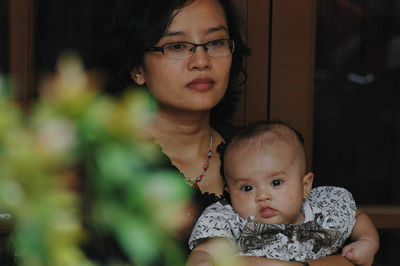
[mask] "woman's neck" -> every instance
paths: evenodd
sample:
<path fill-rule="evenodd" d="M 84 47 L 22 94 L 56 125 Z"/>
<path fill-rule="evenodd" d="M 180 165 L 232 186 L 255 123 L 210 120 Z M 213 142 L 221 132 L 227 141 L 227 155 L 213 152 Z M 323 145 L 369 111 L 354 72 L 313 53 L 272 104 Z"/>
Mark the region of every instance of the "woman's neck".
<path fill-rule="evenodd" d="M 215 193 L 217 195 L 222 195 L 224 184 L 219 172 L 220 166 L 220 161 L 216 151 L 216 146 L 224 140 L 219 133 L 211 128 L 209 121 L 210 112 L 178 112 L 173 114 L 166 112 L 158 111 L 153 123 L 149 129 L 149 133 L 154 137 L 154 142 L 162 148 L 163 153 L 167 155 L 171 161 L 180 171 L 184 176 L 188 177 L 193 181 L 202 173 L 204 164 L 207 160 L 208 153 L 211 141 L 210 135 L 211 133 L 213 138 L 211 150 L 214 155 L 209 162 L 209 167 L 206 176 L 198 184 L 201 192 Z"/>
<path fill-rule="evenodd" d="M 183 156 L 187 156 L 191 157 L 204 152 L 205 145 L 207 149 L 211 131 L 211 127 L 209 123 L 209 112 L 176 112 L 172 113 L 168 112 L 158 111 L 154 121 L 149 129 L 149 132 L 153 137 L 156 144 L 160 145 L 166 155 L 172 160 Z"/>

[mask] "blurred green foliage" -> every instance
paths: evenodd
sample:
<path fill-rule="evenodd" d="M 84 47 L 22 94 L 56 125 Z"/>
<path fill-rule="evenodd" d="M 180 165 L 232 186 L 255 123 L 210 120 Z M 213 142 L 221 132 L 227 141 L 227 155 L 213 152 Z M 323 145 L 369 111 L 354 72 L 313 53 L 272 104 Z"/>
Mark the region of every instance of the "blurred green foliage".
<path fill-rule="evenodd" d="M 0 76 L 0 213 L 11 214 L 12 219 L 4 214 L 2 224 L 12 224 L 12 238 L 18 265 L 94 265 L 98 264 L 117 265 L 118 261 L 111 256 L 105 263 L 86 256 L 81 247 L 95 245 L 90 242 L 94 234 L 103 233 L 111 236 L 127 258 L 128 265 L 152 265 L 160 263 L 167 265 L 184 265 L 183 254 L 173 236 L 181 226 L 180 213 L 185 206 L 190 195 L 186 185 L 174 171 L 161 167 L 164 158 L 159 148 L 146 139 L 145 128 L 152 118 L 155 103 L 145 89 L 131 89 L 119 100 L 100 93 L 101 85 L 95 73 L 85 72 L 78 57 L 69 55 L 61 58 L 58 65 L 57 73 L 44 79 L 40 86 L 40 95 L 29 114 L 23 113 L 8 96 L 10 90 L 5 78 Z"/>

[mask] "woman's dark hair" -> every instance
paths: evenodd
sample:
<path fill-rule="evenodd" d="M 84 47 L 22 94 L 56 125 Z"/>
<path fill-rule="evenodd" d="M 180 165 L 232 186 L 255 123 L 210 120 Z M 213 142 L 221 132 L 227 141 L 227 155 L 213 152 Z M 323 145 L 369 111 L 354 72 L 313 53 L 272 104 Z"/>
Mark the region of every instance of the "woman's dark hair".
<path fill-rule="evenodd" d="M 144 53 L 147 48 L 156 44 L 164 34 L 171 22 L 178 9 L 178 11 L 195 0 L 119 0 L 116 4 L 113 14 L 112 21 L 108 29 L 107 43 L 101 53 L 98 64 L 106 74 L 107 78 L 106 87 L 106 92 L 117 95 L 127 88 L 134 85 L 134 83 L 130 76 L 130 70 L 143 64 Z M 232 63 L 227 91 L 220 103 L 211 111 L 211 124 L 214 126 L 229 120 L 234 110 L 234 103 L 238 99 L 240 92 L 239 86 L 245 82 L 246 77 L 243 67 L 243 62 L 244 56 L 248 54 L 249 50 L 246 46 L 241 37 L 240 28 L 241 22 L 239 14 L 231 0 L 215 0 L 220 3 L 225 13 L 229 30 L 230 38 L 234 40 L 235 44 L 235 50 L 232 59 Z M 244 74 L 239 82 L 240 74 Z"/>

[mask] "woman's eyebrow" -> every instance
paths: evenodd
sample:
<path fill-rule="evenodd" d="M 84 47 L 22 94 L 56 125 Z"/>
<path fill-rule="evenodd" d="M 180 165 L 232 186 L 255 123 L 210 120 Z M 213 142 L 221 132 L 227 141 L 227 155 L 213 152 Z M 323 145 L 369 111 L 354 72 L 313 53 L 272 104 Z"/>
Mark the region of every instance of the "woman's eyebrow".
<path fill-rule="evenodd" d="M 218 27 L 213 27 L 208 29 L 207 32 L 207 33 L 211 33 L 219 31 L 224 31 L 228 33 L 228 29 L 224 26 L 216 26 Z"/>
<path fill-rule="evenodd" d="M 226 27 L 224 26 L 215 26 L 217 27 L 212 27 L 206 30 L 206 34 L 212 33 L 214 32 L 223 31 L 228 33 L 228 31 Z M 181 31 L 168 31 L 170 32 L 166 32 L 163 37 L 180 36 L 186 35 L 185 34 L 185 32 Z"/>
<path fill-rule="evenodd" d="M 184 35 L 184 32 L 182 31 L 169 31 L 171 32 L 166 32 L 163 37 L 177 36 Z"/>

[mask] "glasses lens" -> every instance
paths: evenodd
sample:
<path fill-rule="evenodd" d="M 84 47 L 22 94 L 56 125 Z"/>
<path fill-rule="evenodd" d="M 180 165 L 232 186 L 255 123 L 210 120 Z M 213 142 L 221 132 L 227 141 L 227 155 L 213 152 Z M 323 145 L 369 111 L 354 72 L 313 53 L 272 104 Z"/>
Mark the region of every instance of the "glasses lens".
<path fill-rule="evenodd" d="M 166 56 L 173 59 L 183 59 L 191 55 L 191 50 L 194 49 L 194 45 L 193 45 L 189 43 L 172 43 L 164 46 L 164 52 L 165 56 Z"/>
<path fill-rule="evenodd" d="M 230 55 L 233 51 L 233 42 L 232 40 L 222 39 L 218 39 L 207 43 L 206 46 L 208 55 L 212 57 L 222 57 Z"/>
<path fill-rule="evenodd" d="M 169 58 L 174 59 L 184 59 L 190 57 L 194 53 L 196 49 L 196 45 L 191 43 L 181 42 L 175 43 L 170 43 L 163 46 L 164 55 Z M 207 53 L 211 57 L 222 57 L 227 56 L 233 53 L 234 48 L 234 44 L 233 40 L 223 39 L 217 39 L 198 46 L 203 46 Z"/>

